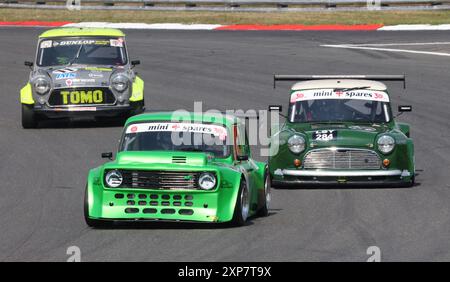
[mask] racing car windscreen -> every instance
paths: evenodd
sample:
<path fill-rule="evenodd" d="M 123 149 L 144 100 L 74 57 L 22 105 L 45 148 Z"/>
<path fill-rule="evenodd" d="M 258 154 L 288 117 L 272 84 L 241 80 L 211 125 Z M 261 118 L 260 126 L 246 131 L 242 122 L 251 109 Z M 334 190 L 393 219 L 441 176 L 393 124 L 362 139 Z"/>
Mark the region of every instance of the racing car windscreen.
<path fill-rule="evenodd" d="M 47 39 L 40 41 L 38 48 L 37 65 L 43 67 L 80 64 L 85 65 L 99 65 L 116 66 L 125 65 L 127 62 L 126 52 L 124 42 L 122 38 L 100 38 L 86 37 L 82 38 L 79 37 L 75 38 Z"/>
<path fill-rule="evenodd" d="M 390 116 L 387 103 L 372 101 L 350 100 L 338 100 L 328 99 L 326 100 L 301 101 L 291 104 L 289 114 L 289 118 L 291 122 L 344 122 L 342 121 L 355 122 L 385 123 L 390 121 Z"/>
<path fill-rule="evenodd" d="M 155 123 L 140 123 L 129 125 L 126 130 L 121 142 L 120 151 L 173 151 L 196 152 L 200 152 L 213 154 L 217 158 L 225 158 L 229 156 L 231 151 L 231 146 L 227 144 L 227 131 L 224 127 L 215 125 L 205 124 L 175 123 L 157 122 Z"/>
<path fill-rule="evenodd" d="M 389 103 L 389 98 L 386 93 L 373 91 L 351 91 L 349 92 L 336 90 L 310 90 L 308 91 L 297 91 L 291 94 L 291 101 L 289 109 L 289 118 L 290 122 L 353 122 L 376 123 L 388 123 L 391 119 L 391 111 Z"/>

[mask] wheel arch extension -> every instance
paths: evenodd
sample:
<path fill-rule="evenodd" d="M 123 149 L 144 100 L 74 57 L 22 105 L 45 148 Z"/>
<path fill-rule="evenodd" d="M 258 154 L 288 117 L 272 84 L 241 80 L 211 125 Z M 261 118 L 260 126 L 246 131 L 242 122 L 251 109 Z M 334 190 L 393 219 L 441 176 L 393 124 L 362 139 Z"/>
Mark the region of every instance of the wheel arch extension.
<path fill-rule="evenodd" d="M 20 101 L 22 104 L 33 105 L 34 105 L 35 102 L 33 98 L 32 89 L 31 83 L 28 82 L 20 91 Z"/>
<path fill-rule="evenodd" d="M 138 76 L 136 76 L 132 84 L 132 93 L 130 99 L 131 102 L 136 102 L 145 100 L 144 99 L 144 81 Z"/>

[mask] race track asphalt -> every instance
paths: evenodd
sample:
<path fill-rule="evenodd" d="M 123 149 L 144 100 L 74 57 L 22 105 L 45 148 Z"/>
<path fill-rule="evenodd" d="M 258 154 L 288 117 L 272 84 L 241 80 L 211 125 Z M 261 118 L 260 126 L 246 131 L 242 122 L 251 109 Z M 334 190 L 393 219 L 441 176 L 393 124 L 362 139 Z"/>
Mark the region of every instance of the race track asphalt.
<path fill-rule="evenodd" d="M 127 31 L 129 51 L 133 59 L 140 59 L 142 63 L 137 69 L 146 82 L 145 102 L 149 109 L 193 109 L 193 101 L 204 101 L 203 109 L 265 109 L 269 104 L 286 103 L 289 83 L 280 85 L 275 91 L 272 87 L 272 73 L 303 74 L 408 74 L 406 94 L 399 83 L 389 83 L 394 105 L 411 104 L 415 111 L 401 116 L 399 120 L 411 123 L 416 148 L 417 186 L 407 189 L 296 189 L 274 190 L 270 217 L 252 219 L 247 227 L 229 228 L 212 226 L 172 225 L 131 226 L 118 229 L 95 230 L 87 227 L 83 219 L 82 205 L 84 189 L 88 170 L 103 163 L 100 152 L 115 150 L 121 130 L 119 126 L 97 125 L 90 123 L 55 124 L 36 130 L 23 130 L 20 123 L 19 90 L 27 80 L 29 71 L 23 64 L 23 60 L 33 60 L 39 28 L 0 28 L 0 71 L 1 98 L 0 105 L 0 261 L 64 261 L 68 258 L 66 251 L 69 246 L 79 246 L 82 261 L 365 261 L 368 257 L 366 251 L 369 246 L 379 246 L 383 261 L 450 260 L 450 128 L 449 57 L 402 53 L 324 48 L 322 44 L 415 42 L 447 41 L 450 32 L 270 32 L 170 31 Z"/>

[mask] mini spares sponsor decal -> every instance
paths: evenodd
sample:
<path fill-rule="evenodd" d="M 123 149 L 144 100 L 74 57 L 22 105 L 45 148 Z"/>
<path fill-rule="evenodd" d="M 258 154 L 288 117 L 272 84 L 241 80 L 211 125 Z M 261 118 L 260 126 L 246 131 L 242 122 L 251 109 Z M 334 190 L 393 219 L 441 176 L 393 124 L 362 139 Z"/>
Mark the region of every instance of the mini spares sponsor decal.
<path fill-rule="evenodd" d="M 195 133 L 210 134 L 218 137 L 223 140 L 227 137 L 227 131 L 225 127 L 217 125 L 206 124 L 196 123 L 175 123 L 158 122 L 154 123 L 143 123 L 133 124 L 127 127 L 126 134 L 148 132 L 190 132 Z"/>
<path fill-rule="evenodd" d="M 333 99 L 346 99 L 365 100 L 372 101 L 389 102 L 389 98 L 388 94 L 382 91 L 364 90 L 354 90 L 344 91 L 337 89 L 321 89 L 317 90 L 312 90 L 296 91 L 292 92 L 290 102 L 293 103 L 300 101 L 314 100 Z"/>

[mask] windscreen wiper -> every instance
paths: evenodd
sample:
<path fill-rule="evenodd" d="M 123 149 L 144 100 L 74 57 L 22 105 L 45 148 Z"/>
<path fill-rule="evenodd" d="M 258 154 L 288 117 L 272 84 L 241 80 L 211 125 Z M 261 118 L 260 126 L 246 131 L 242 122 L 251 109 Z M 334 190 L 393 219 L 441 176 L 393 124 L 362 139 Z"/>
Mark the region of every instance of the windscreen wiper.
<path fill-rule="evenodd" d="M 339 91 L 345 92 L 349 91 L 358 90 L 367 89 L 371 87 L 372 86 L 361 86 L 363 87 L 359 87 L 345 88 L 335 88 L 334 91 L 341 90 Z"/>
<path fill-rule="evenodd" d="M 186 148 L 181 148 L 177 150 L 183 151 L 198 152 L 204 152 L 204 150 L 199 148 L 191 147 L 184 147 Z"/>
<path fill-rule="evenodd" d="M 85 44 L 81 44 L 77 51 L 76 55 L 71 59 L 67 65 L 68 66 L 70 66 L 78 59 L 82 49 L 84 45 Z"/>

